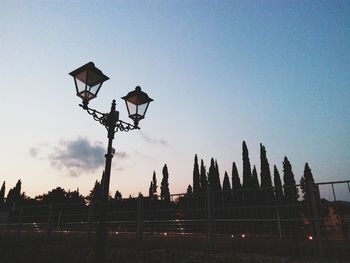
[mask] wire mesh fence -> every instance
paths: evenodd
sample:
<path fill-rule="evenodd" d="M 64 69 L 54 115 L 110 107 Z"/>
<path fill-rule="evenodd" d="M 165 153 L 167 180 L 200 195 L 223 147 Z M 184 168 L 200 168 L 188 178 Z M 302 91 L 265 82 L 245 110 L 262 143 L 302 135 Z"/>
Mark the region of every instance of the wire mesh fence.
<path fill-rule="evenodd" d="M 132 198 L 108 201 L 107 237 L 107 251 L 111 251 L 115 248 L 127 248 L 141 251 L 161 248 L 166 249 L 199 250 L 211 252 L 224 251 L 250 252 L 283 255 L 324 256 L 339 258 L 350 258 L 350 180 L 312 184 L 306 186 L 298 185 L 290 189 L 283 187 L 282 189 L 243 189 L 239 191 L 211 191 L 170 195 L 170 201 L 163 200 L 158 196 Z M 47 205 L 37 204 L 29 206 L 18 206 L 8 211 L 1 212 L 0 223 L 1 243 L 13 241 L 15 246 L 21 243 L 29 243 L 35 247 L 50 243 L 57 247 L 64 246 L 67 251 L 68 245 L 89 248 L 91 252 L 95 246 L 101 203 L 94 202 L 85 204 L 81 203 L 51 204 Z M 285 198 L 289 190 L 295 196 L 289 200 Z M 284 198 L 276 198 L 279 190 L 284 194 Z"/>

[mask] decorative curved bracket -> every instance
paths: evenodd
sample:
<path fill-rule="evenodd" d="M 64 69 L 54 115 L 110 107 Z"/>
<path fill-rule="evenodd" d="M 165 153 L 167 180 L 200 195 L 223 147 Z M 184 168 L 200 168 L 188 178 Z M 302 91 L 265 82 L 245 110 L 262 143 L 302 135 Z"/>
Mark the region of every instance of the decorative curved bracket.
<path fill-rule="evenodd" d="M 127 132 L 131 130 L 140 129 L 137 124 L 132 124 L 125 122 L 121 120 L 116 120 L 116 122 L 111 125 L 112 124 L 108 122 L 108 117 L 109 113 L 102 113 L 85 105 L 81 104 L 78 105 L 83 108 L 87 113 L 93 117 L 93 119 L 103 125 L 109 132 L 110 128 L 111 127 L 115 127 L 113 132 L 114 134 L 119 131 L 123 132 Z"/>

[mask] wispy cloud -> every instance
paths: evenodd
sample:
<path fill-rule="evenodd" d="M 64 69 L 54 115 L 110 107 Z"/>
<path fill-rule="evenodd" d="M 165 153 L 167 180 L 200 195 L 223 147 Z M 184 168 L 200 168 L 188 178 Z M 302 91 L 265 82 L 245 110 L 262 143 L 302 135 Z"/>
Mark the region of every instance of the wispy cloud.
<path fill-rule="evenodd" d="M 141 138 L 142 137 L 145 141 L 146 143 L 154 145 L 158 145 L 167 146 L 169 145 L 168 142 L 163 139 L 157 139 L 153 138 L 150 136 L 140 131 Z"/>
<path fill-rule="evenodd" d="M 52 148 L 45 144 L 40 144 L 29 148 L 28 153 L 33 158 L 43 160 L 48 160 L 53 168 L 60 170 L 67 170 L 69 176 L 79 176 L 80 174 L 93 172 L 105 164 L 105 156 L 106 150 L 101 142 L 91 142 L 88 138 L 79 137 L 74 139 L 62 139 L 56 147 Z M 119 160 L 129 158 L 129 154 L 125 152 L 116 152 L 115 154 Z M 122 170 L 122 168 L 118 166 L 117 170 Z"/>
<path fill-rule="evenodd" d="M 37 158 L 39 150 L 39 149 L 35 147 L 31 147 L 29 150 L 29 155 L 32 157 Z"/>
<path fill-rule="evenodd" d="M 69 140 L 61 140 L 58 147 L 55 148 L 53 153 L 48 156 L 51 166 L 57 169 L 67 169 L 70 176 L 77 176 L 83 172 L 92 172 L 99 168 L 103 166 L 104 162 L 104 158 L 105 150 L 100 142 L 91 143 L 88 139 L 79 137 L 77 139 Z"/>

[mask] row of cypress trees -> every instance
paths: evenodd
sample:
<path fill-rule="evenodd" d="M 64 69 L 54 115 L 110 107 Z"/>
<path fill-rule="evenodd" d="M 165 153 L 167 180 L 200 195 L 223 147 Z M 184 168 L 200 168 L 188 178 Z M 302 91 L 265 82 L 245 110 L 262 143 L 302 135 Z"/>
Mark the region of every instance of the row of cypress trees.
<path fill-rule="evenodd" d="M 273 170 L 273 186 L 269 162 L 267 158 L 265 145 L 260 144 L 260 183 L 259 183 L 257 170 L 255 165 L 251 168 L 248 149 L 245 140 L 242 144 L 243 178 L 242 184 L 235 161 L 232 165 L 231 183 L 227 171 L 225 171 L 222 185 L 221 187 L 219 169 L 216 159 L 211 158 L 208 173 L 202 159 L 200 163 L 196 154 L 194 158 L 193 179 L 193 186 L 189 185 L 187 192 L 193 194 L 197 194 L 205 192 L 208 190 L 212 192 L 221 192 L 225 203 L 239 205 L 254 205 L 290 204 L 297 203 L 299 194 L 291 164 L 287 157 L 284 157 L 283 163 L 283 186 L 279 172 L 275 164 Z M 307 181 L 314 182 L 311 170 L 306 162 L 305 167 L 304 175 L 301 180 L 301 185 L 302 191 L 305 195 L 304 186 Z"/>

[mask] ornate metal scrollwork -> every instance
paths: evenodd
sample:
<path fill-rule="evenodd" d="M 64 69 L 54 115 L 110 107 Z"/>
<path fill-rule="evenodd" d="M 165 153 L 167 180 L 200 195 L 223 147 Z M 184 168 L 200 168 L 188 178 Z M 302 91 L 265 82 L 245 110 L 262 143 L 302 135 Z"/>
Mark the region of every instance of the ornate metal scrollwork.
<path fill-rule="evenodd" d="M 95 121 L 97 121 L 104 126 L 107 130 L 108 131 L 110 126 L 109 125 L 107 120 L 108 118 L 108 113 L 102 113 L 96 110 L 80 104 L 79 106 L 83 108 L 88 114 L 92 116 Z M 117 131 L 123 132 L 127 132 L 131 130 L 140 129 L 137 125 L 135 125 L 125 122 L 121 120 L 118 120 L 115 125 L 114 133 L 119 132 Z"/>

